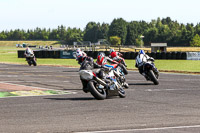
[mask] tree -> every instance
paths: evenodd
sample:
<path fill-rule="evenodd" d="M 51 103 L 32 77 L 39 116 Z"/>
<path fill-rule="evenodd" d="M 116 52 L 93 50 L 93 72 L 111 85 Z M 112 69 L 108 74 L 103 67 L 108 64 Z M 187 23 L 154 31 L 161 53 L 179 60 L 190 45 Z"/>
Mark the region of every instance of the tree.
<path fill-rule="evenodd" d="M 190 46 L 196 47 L 200 47 L 200 37 L 197 33 L 193 38 L 191 42 L 190 41 Z"/>
<path fill-rule="evenodd" d="M 100 24 L 99 23 L 97 24 L 94 22 L 90 22 L 86 25 L 84 37 L 84 41 L 90 41 L 94 43 L 95 41 L 96 43 L 98 39 L 97 35 L 98 33 L 98 29 Z"/>
<path fill-rule="evenodd" d="M 66 32 L 66 36 L 65 39 L 66 43 L 72 45 L 74 41 L 75 42 L 79 42 L 83 41 L 83 32 L 79 29 L 73 28 L 72 30 L 69 26 Z"/>
<path fill-rule="evenodd" d="M 117 36 L 111 36 L 110 39 L 110 43 L 113 45 L 117 46 L 121 45 L 121 38 Z"/>
<path fill-rule="evenodd" d="M 98 30 L 97 38 L 100 39 L 108 39 L 108 38 L 109 24 L 104 23 L 101 25 L 100 26 Z"/>
<path fill-rule="evenodd" d="M 109 35 L 109 37 L 113 36 L 117 36 L 121 38 L 121 43 L 124 44 L 125 44 L 127 35 L 127 23 L 124 19 L 120 18 L 118 19 L 114 19 L 109 27 L 108 37 Z"/>

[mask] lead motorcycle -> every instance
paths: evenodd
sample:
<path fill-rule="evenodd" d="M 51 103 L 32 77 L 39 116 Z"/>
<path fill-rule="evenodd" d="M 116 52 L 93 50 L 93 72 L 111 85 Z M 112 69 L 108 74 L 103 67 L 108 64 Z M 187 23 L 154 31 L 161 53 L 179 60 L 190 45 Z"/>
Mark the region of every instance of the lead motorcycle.
<path fill-rule="evenodd" d="M 90 65 L 88 61 L 85 60 L 81 65 L 81 68 L 79 72 L 81 80 L 84 80 L 85 83 L 87 83 L 87 88 L 89 91 L 96 99 L 101 100 L 102 100 L 108 97 L 109 96 L 116 95 L 122 98 L 126 97 L 126 92 L 125 94 L 124 88 L 120 83 L 118 75 L 115 70 L 111 69 L 104 70 L 103 79 L 99 78 L 97 73 L 98 73 L 97 71 L 93 70 L 87 70 L 87 67 Z"/>
<path fill-rule="evenodd" d="M 155 85 L 158 85 L 159 83 L 158 79 L 159 75 L 159 72 L 157 68 L 156 68 L 154 63 L 153 62 L 155 61 L 150 59 L 148 60 L 147 61 L 143 66 L 143 69 L 145 74 L 145 78 L 148 80 L 152 81 Z"/>

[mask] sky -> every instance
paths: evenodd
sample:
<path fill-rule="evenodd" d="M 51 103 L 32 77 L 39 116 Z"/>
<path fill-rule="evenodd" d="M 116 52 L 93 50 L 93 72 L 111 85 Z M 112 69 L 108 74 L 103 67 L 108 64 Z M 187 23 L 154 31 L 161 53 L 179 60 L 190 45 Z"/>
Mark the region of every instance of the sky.
<path fill-rule="evenodd" d="M 36 27 L 43 28 L 47 28 L 56 29 L 58 26 L 63 25 L 66 27 L 76 28 L 80 28 L 83 30 L 86 26 L 88 22 L 105 23 L 111 24 L 112 20 L 116 18 L 122 18 L 128 22 L 135 21 L 139 21 L 143 20 L 150 23 L 153 19 L 170 17 L 173 20 L 183 24 L 192 23 L 195 25 L 200 22 L 200 10 L 199 6 L 200 4 L 200 0 L 0 0 L 0 31 L 20 29 L 25 29 L 23 30 L 31 29 L 35 29 Z"/>

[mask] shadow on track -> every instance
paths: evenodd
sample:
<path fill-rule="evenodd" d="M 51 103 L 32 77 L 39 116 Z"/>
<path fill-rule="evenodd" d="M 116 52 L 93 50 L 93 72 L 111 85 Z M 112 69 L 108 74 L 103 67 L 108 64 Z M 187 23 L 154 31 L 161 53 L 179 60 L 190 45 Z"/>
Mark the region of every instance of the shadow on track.
<path fill-rule="evenodd" d="M 79 70 L 72 70 L 66 71 L 67 70 L 61 72 L 79 72 Z"/>
<path fill-rule="evenodd" d="M 95 98 L 89 97 L 91 98 L 87 97 L 89 98 L 81 97 L 79 98 L 45 98 L 43 99 L 56 100 L 67 100 L 78 101 L 91 100 L 97 100 Z"/>
<path fill-rule="evenodd" d="M 130 85 L 155 85 L 152 83 L 127 83 Z"/>

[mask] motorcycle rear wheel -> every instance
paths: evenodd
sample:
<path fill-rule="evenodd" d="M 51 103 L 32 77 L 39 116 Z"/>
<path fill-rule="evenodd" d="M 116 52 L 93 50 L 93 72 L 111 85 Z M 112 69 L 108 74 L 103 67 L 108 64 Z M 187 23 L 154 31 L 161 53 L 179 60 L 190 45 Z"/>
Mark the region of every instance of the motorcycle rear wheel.
<path fill-rule="evenodd" d="M 104 100 L 106 98 L 107 94 L 105 90 L 106 89 L 98 89 L 97 87 L 97 83 L 96 83 L 93 81 L 89 81 L 88 86 L 90 93 L 98 100 Z"/>
<path fill-rule="evenodd" d="M 151 69 L 149 72 L 150 79 L 151 79 L 156 86 L 157 84 L 158 86 L 159 82 L 154 73 Z"/>

